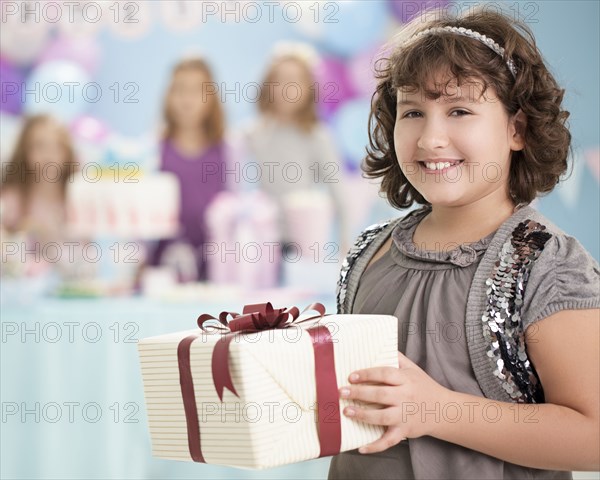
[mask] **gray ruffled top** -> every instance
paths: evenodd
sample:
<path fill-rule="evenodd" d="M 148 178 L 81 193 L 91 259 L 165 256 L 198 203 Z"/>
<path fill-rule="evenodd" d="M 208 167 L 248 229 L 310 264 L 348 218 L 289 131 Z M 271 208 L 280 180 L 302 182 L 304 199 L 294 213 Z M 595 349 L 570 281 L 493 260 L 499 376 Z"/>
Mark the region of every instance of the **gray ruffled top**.
<path fill-rule="evenodd" d="M 365 270 L 360 279 L 352 313 L 381 314 L 395 315 L 399 320 L 398 331 L 398 348 L 423 369 L 437 382 L 451 390 L 484 397 L 471 365 L 465 332 L 465 318 L 468 294 L 477 268 L 496 231 L 474 243 L 460 245 L 442 251 L 426 251 L 418 249 L 412 240 L 417 224 L 431 210 L 426 207 L 410 214 L 398 223 L 391 233 L 393 241 L 389 250 Z M 345 452 L 332 458 L 328 479 L 520 479 L 572 479 L 571 472 L 541 470 L 519 466 L 430 436 L 407 440 L 378 454 L 361 454 L 356 450 Z M 436 416 L 453 414 L 440 406 L 440 410 L 428 413 L 428 418 L 435 422 Z M 486 415 L 483 411 L 474 407 L 473 415 Z"/>

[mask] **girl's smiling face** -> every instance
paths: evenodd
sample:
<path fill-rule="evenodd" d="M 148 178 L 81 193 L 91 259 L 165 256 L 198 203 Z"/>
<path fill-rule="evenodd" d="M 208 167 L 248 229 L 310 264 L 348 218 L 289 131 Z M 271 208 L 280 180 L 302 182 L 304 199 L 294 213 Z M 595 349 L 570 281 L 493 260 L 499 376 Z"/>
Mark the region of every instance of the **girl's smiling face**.
<path fill-rule="evenodd" d="M 511 150 L 521 150 L 525 144 L 516 127 L 516 115 L 510 118 L 492 86 L 482 94 L 483 85 L 479 82 L 467 82 L 459 87 L 454 79 L 448 85 L 443 96 L 434 99 L 427 97 L 424 91 L 397 90 L 397 112 L 394 131 L 395 152 L 402 171 L 412 185 L 432 205 L 449 206 L 464 206 L 485 198 L 501 201 L 510 198 L 508 185 L 510 166 Z"/>

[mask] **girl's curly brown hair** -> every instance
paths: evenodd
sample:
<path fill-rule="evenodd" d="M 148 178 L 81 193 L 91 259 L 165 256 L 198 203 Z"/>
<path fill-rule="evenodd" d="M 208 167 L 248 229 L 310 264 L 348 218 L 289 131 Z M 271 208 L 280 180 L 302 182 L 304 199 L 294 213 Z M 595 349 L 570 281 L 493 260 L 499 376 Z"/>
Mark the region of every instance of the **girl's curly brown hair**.
<path fill-rule="evenodd" d="M 483 84 L 482 94 L 491 85 L 510 118 L 520 110 L 526 115 L 525 148 L 520 151 L 512 151 L 509 178 L 509 191 L 515 203 L 530 203 L 538 194 L 551 192 L 568 168 L 567 160 L 571 153 L 571 135 L 566 123 L 569 113 L 561 108 L 564 93 L 546 66 L 531 31 L 522 21 L 515 19 L 484 6 L 454 18 L 439 10 L 429 10 L 406 25 L 396 37 L 389 55 L 376 61 L 377 88 L 372 97 L 369 119 L 369 146 L 362 168 L 367 178 L 382 178 L 380 191 L 384 193 L 391 205 L 400 209 L 410 207 L 414 202 L 425 205 L 427 201 L 409 182 L 401 170 L 395 153 L 394 142 L 394 128 L 396 117 L 396 95 L 399 88 L 423 92 L 430 98 L 436 98 L 443 94 L 449 83 L 455 79 L 459 86 L 475 79 Z M 512 58 L 517 70 L 516 81 L 502 57 L 478 40 L 453 33 L 439 33 L 412 38 L 414 34 L 428 28 L 445 26 L 462 27 L 476 31 L 492 39 L 505 49 L 505 58 Z M 449 73 L 448 81 L 435 91 L 425 90 L 425 86 L 440 72 Z"/>

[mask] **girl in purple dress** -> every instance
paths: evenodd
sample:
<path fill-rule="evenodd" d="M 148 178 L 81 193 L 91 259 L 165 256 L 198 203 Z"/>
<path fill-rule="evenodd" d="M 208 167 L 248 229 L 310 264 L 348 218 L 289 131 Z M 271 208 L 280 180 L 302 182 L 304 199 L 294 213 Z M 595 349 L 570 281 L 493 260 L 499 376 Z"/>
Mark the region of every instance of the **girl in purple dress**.
<path fill-rule="evenodd" d="M 166 126 L 161 147 L 161 171 L 173 173 L 179 178 L 180 190 L 180 232 L 176 238 L 160 241 L 151 256 L 151 264 L 177 263 L 183 258 L 194 258 L 196 262 L 187 262 L 183 278 L 190 280 L 206 280 L 206 267 L 203 258 L 203 249 L 206 242 L 205 209 L 217 193 L 224 189 L 223 173 L 225 164 L 225 157 L 223 140 L 224 132 L 224 117 L 222 105 L 216 90 L 211 71 L 206 62 L 199 58 L 184 59 L 174 67 L 164 103 L 163 114 Z"/>

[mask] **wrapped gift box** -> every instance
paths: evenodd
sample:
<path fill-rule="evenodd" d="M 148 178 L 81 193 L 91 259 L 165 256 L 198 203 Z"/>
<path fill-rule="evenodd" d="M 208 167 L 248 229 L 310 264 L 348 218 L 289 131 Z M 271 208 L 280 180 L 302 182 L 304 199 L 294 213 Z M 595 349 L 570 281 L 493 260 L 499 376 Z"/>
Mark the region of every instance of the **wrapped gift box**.
<path fill-rule="evenodd" d="M 342 451 L 352 450 L 380 438 L 385 428 L 352 420 L 343 414 L 344 407 L 358 402 L 339 398 L 337 388 L 348 384 L 348 375 L 355 370 L 378 366 L 397 366 L 397 318 L 386 315 L 327 315 L 321 318 L 284 328 L 264 330 L 253 333 L 235 333 L 229 344 L 228 363 L 235 394 L 227 388 L 223 389 L 221 399 L 215 387 L 213 350 L 223 338 L 220 333 L 207 334 L 197 329 L 142 339 L 138 344 L 153 454 L 158 457 L 184 461 L 200 461 L 244 468 L 268 468 L 334 454 L 331 449 Z M 330 385 L 328 401 L 319 408 L 317 401 L 317 383 L 314 336 L 308 331 L 316 325 L 327 328 L 332 346 L 336 385 Z M 178 349 L 183 340 L 193 335 L 197 336 L 189 345 L 189 371 L 193 380 L 194 413 L 199 427 L 199 442 L 187 419 L 183 400 Z M 336 445 L 328 444 L 320 435 L 337 429 L 342 440 Z M 190 441 L 198 443 L 203 459 L 191 458 Z M 321 360 L 317 360 L 321 374 L 329 375 L 328 384 L 333 384 L 333 372 L 323 372 Z M 317 411 L 325 414 L 320 420 Z"/>

